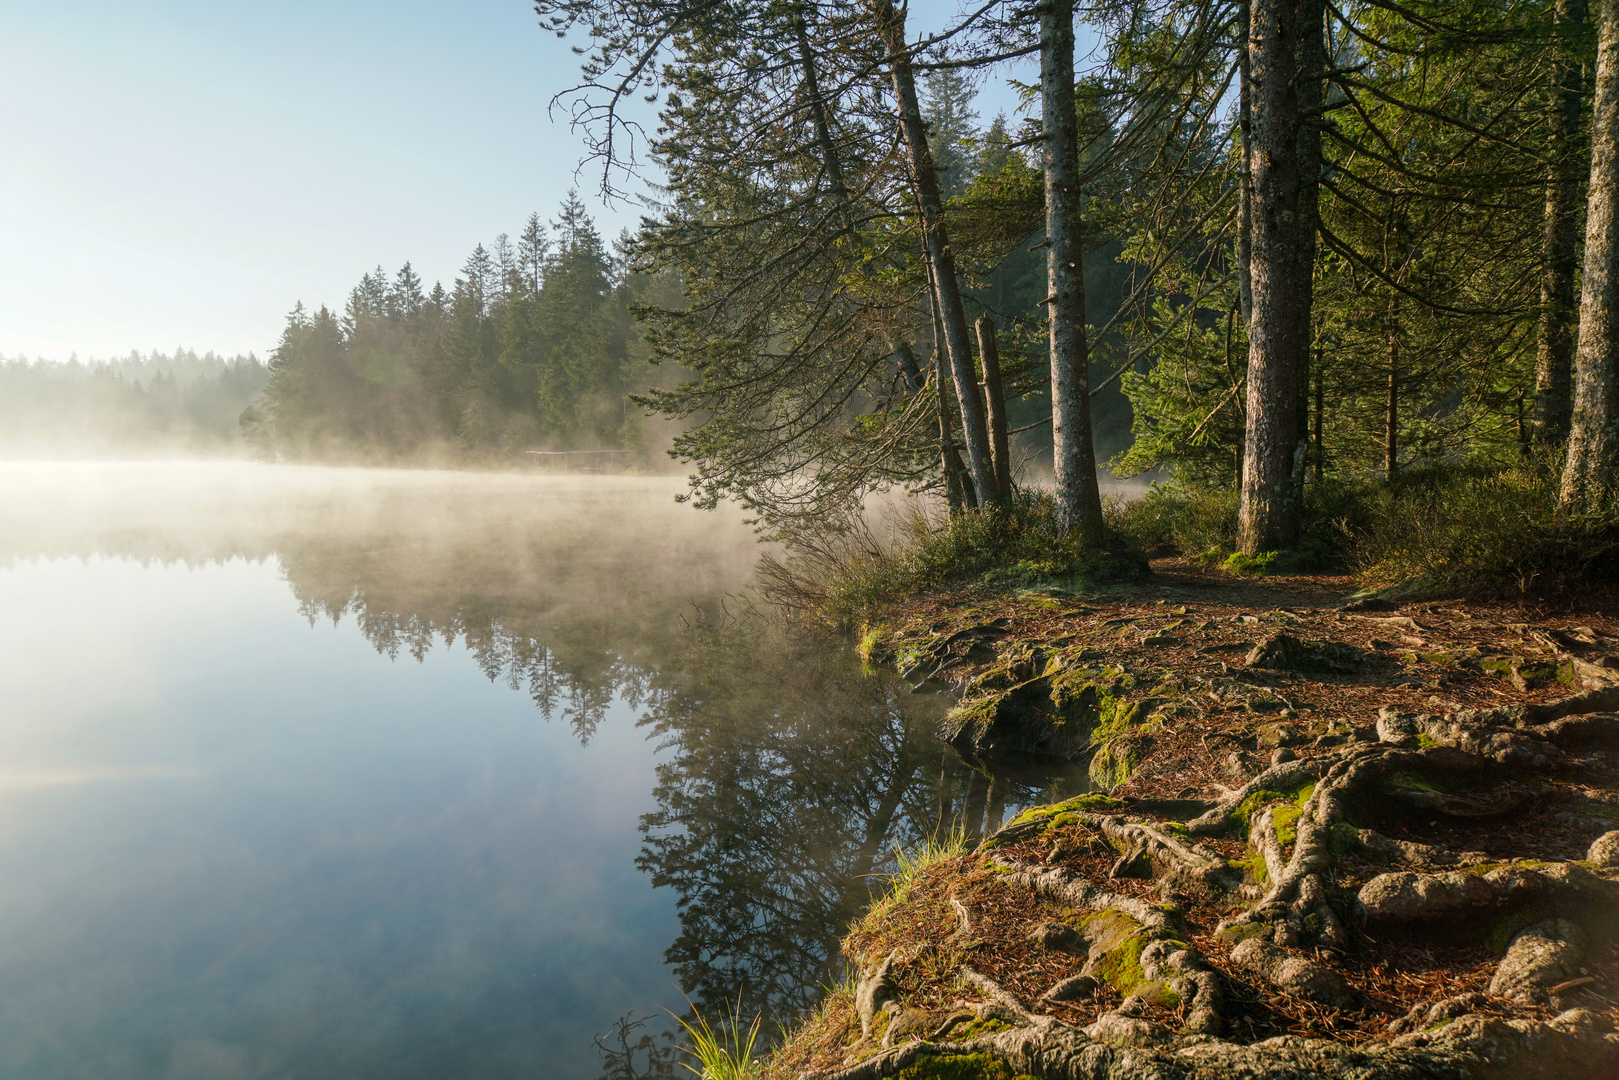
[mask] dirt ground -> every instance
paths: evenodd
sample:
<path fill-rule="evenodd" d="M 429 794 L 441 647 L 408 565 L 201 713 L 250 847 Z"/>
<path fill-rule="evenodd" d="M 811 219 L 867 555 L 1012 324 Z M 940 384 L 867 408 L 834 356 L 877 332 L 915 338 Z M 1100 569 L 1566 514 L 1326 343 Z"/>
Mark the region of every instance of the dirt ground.
<path fill-rule="evenodd" d="M 966 591 L 916 600 L 865 627 L 860 649 L 920 687 L 949 687 L 961 696 L 959 724 L 942 732 L 970 757 L 1026 750 L 1090 757 L 1094 794 L 1054 816 L 1028 812 L 976 849 L 930 864 L 853 928 L 843 948 L 865 980 L 838 993 L 775 1056 L 775 1076 L 864 1075 L 890 1056 L 1022 1027 L 1080 1029 L 1105 1042 L 1127 1027 L 1138 1045 L 1180 1045 L 1194 1010 L 1193 971 L 1216 972 L 1218 1019 L 1200 1018 L 1197 1037 L 1258 1049 L 1285 1035 L 1402 1052 L 1459 1017 L 1560 1031 L 1574 1022 L 1611 1032 L 1619 1021 L 1619 869 L 1592 859 L 1594 841 L 1619 826 L 1619 664 L 1619 604 L 1607 593 L 1543 601 L 1351 601 L 1352 579 L 1325 575 L 1248 580 L 1166 559 L 1147 580 L 1086 593 Z M 1164 910 L 1169 920 L 1134 943 L 1164 938 L 1183 948 L 1181 982 L 1118 964 L 1119 946 L 1085 929 L 1108 903 L 1120 911 Z M 1535 928 L 1566 926 L 1573 919 L 1579 947 L 1554 945 L 1532 985 L 1497 976 L 1509 947 L 1526 956 Z M 1378 907 L 1400 881 L 1423 894 L 1448 886 L 1485 895 L 1477 909 Z M 1052 999 L 1053 988 L 1084 974 L 1085 993 Z M 1105 895 L 1111 899 L 1080 908 L 1061 897 Z M 1256 960 L 1255 936 L 1267 943 L 1270 968 Z M 1086 708 L 1084 749 L 1072 733 Z"/>

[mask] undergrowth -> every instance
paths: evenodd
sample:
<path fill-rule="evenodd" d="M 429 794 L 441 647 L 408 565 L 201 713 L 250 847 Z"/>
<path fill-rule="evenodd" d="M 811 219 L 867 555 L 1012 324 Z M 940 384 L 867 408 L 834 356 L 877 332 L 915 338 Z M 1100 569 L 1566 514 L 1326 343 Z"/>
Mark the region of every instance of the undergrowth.
<path fill-rule="evenodd" d="M 734 1011 L 715 1026 L 694 1009 L 695 1025 L 683 1019 L 678 1021 L 687 1034 L 690 1045 L 688 1052 L 696 1059 L 697 1065 L 683 1064 L 684 1068 L 703 1080 L 749 1080 L 760 1075 L 761 1067 L 755 1054 L 761 1021 L 757 1017 L 744 1029 L 740 1016 Z"/>
<path fill-rule="evenodd" d="M 927 839 L 913 849 L 907 850 L 896 847 L 893 853 L 896 869 L 890 877 L 888 890 L 871 904 L 861 921 L 869 925 L 881 920 L 887 913 L 906 902 L 919 875 L 928 868 L 941 862 L 958 858 L 966 853 L 968 845 L 964 829 L 958 827 L 945 835 Z"/>
<path fill-rule="evenodd" d="M 1307 485 L 1300 542 L 1294 550 L 1247 556 L 1236 553 L 1237 499 L 1235 492 L 1190 490 L 1171 484 L 1154 485 L 1143 498 L 1122 508 L 1116 517 L 1120 530 L 1150 554 L 1173 554 L 1244 577 L 1280 572 L 1345 571 L 1356 574 L 1364 588 L 1426 595 L 1559 593 L 1587 583 L 1619 579 L 1619 509 L 1561 518 L 1556 512 L 1558 477 L 1554 462 L 1534 461 L 1508 468 L 1465 463 L 1406 470 L 1395 482 L 1328 480 Z"/>
<path fill-rule="evenodd" d="M 1088 546 L 1076 532 L 1063 528 L 1054 499 L 1048 493 L 1018 489 L 1010 507 L 969 510 L 954 515 L 930 514 L 914 506 L 891 522 L 886 536 L 861 523 L 831 534 L 809 534 L 792 537 L 785 561 L 767 555 L 759 567 L 764 595 L 790 610 L 837 627 L 849 627 L 881 606 L 918 595 L 974 583 L 1007 589 L 1052 587 L 1080 589 L 1100 581 L 1140 578 L 1147 573 L 1147 558 L 1112 522 L 1102 543 Z M 1112 504 L 1108 517 L 1115 520 L 1123 510 Z"/>

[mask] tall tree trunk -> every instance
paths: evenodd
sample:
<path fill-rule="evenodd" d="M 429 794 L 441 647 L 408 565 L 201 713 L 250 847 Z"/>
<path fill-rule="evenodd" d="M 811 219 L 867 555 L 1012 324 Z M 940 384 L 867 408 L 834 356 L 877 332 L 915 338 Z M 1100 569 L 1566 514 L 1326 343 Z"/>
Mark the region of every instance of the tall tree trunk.
<path fill-rule="evenodd" d="M 1010 469 L 1008 425 L 1005 398 L 994 321 L 989 315 L 983 315 L 976 322 L 991 445 L 994 460 L 995 476 L 999 499 L 1004 502 L 1010 499 L 1012 488 Z"/>
<path fill-rule="evenodd" d="M 1092 542 L 1101 540 L 1103 525 L 1091 426 L 1083 262 L 1085 234 L 1079 179 L 1079 153 L 1073 57 L 1074 51 L 1073 0 L 1043 0 L 1038 6 L 1040 22 L 1042 125 L 1044 148 L 1048 286 L 1048 311 L 1055 484 L 1057 504 L 1065 525 Z"/>
<path fill-rule="evenodd" d="M 948 371 L 945 360 L 937 305 L 935 297 L 930 306 L 933 331 L 933 358 L 941 468 L 944 475 L 948 510 L 952 516 L 961 512 L 964 507 L 976 504 L 966 483 L 962 463 L 953 440 L 951 419 L 946 390 Z"/>
<path fill-rule="evenodd" d="M 1619 149 L 1619 0 L 1601 0 L 1587 217 L 1572 422 L 1560 494 L 1560 513 L 1578 512 L 1596 507 L 1611 490 L 1614 458 L 1619 431 L 1619 367 L 1616 363 L 1615 307 L 1619 304 Z"/>
<path fill-rule="evenodd" d="M 982 493 L 994 492 L 994 471 L 983 407 L 979 396 L 964 305 L 943 216 L 942 198 L 937 169 L 931 153 L 908 51 L 904 18 L 890 0 L 870 0 L 870 9 L 889 58 L 890 72 L 913 180 L 921 212 L 923 241 L 944 331 L 945 350 L 955 381 L 969 470 L 976 490 Z"/>
<path fill-rule="evenodd" d="M 1239 171 L 1239 213 L 1237 250 L 1238 300 L 1244 325 L 1248 326 L 1252 315 L 1251 247 L 1252 235 L 1251 228 L 1253 192 L 1251 171 L 1246 166 Z M 1239 130 L 1243 160 L 1246 164 L 1251 135 L 1251 75 L 1250 54 L 1247 45 L 1251 23 L 1251 9 L 1249 0 L 1241 0 L 1238 6 L 1238 29 L 1244 46 L 1239 53 Z"/>
<path fill-rule="evenodd" d="M 1397 477 L 1398 469 L 1399 374 L 1400 348 L 1398 319 L 1399 315 L 1399 304 L 1397 295 L 1391 297 L 1388 304 L 1387 327 L 1388 372 L 1386 389 L 1385 442 L 1384 453 L 1386 479 L 1391 485 Z"/>
<path fill-rule="evenodd" d="M 1545 200 L 1538 344 L 1535 372 L 1533 438 L 1543 447 L 1559 443 L 1568 436 L 1572 403 L 1572 369 L 1575 265 L 1577 254 L 1577 222 L 1580 179 L 1573 149 L 1578 136 L 1583 90 L 1581 67 L 1570 39 L 1573 29 L 1586 20 L 1585 0 L 1558 0 L 1555 12 L 1561 35 L 1551 73 L 1553 94 Z"/>
<path fill-rule="evenodd" d="M 1323 9 L 1319 0 L 1252 0 L 1247 48 L 1249 63 L 1250 137 L 1245 148 L 1245 165 L 1253 191 L 1250 230 L 1252 308 L 1248 326 L 1250 347 L 1246 426 L 1239 512 L 1239 543 L 1245 554 L 1290 547 L 1297 543 L 1300 508 L 1297 492 L 1306 448 L 1299 423 L 1302 378 L 1308 367 L 1320 159 L 1320 112 L 1323 95 Z"/>

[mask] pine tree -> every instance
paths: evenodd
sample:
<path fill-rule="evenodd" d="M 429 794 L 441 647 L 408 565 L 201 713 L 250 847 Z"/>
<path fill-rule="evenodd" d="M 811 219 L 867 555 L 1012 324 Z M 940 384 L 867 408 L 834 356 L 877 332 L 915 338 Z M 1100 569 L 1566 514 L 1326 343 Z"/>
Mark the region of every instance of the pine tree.
<path fill-rule="evenodd" d="M 545 265 L 549 255 L 550 239 L 538 213 L 532 213 L 529 218 L 519 238 L 517 249 L 517 268 L 530 294 L 537 295 L 540 289 Z"/>

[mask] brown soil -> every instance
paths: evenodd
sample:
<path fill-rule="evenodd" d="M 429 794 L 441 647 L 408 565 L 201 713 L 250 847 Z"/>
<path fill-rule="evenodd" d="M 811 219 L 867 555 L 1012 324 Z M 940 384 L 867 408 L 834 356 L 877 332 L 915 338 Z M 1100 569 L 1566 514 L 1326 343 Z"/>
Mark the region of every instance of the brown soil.
<path fill-rule="evenodd" d="M 1017 647 L 1078 651 L 1132 675 L 1137 689 L 1175 683 L 1193 692 L 1152 734 L 1144 756 L 1113 796 L 1218 802 L 1275 761 L 1377 740 L 1377 712 L 1386 706 L 1415 714 L 1561 700 L 1582 688 L 1569 674 L 1571 660 L 1619 665 L 1619 608 L 1605 594 L 1563 603 L 1493 601 L 1400 603 L 1395 610 L 1342 610 L 1354 581 L 1330 575 L 1244 580 L 1175 560 L 1160 560 L 1148 582 L 1085 596 L 967 591 L 916 599 L 880 621 L 891 642 L 941 641 L 959 629 L 975 635 L 951 647 L 932 677 L 963 687 Z M 1334 1009 L 1286 995 L 1231 960 L 1232 944 L 1215 936 L 1219 923 L 1246 909 L 1243 897 L 1142 878 L 1112 877 L 1119 855 L 1084 826 L 1053 826 L 1031 839 L 998 846 L 996 855 L 1029 867 L 1060 866 L 1117 894 L 1177 907 L 1188 939 L 1224 980 L 1224 1039 L 1247 1044 L 1287 1034 L 1357 1043 L 1389 1036 L 1388 1025 L 1417 1007 L 1475 992 L 1473 1013 L 1549 1019 L 1553 1010 L 1487 997 L 1500 954 L 1478 943 L 1409 934 L 1381 939 L 1356 929 L 1353 949 L 1295 954 L 1332 967 L 1355 992 L 1356 1005 Z M 891 957 L 900 1000 L 940 1016 L 985 997 L 961 977 L 964 967 L 985 975 L 1025 1005 L 1081 1028 L 1120 1004 L 1119 992 L 1105 985 L 1086 1001 L 1042 1002 L 1044 991 L 1084 967 L 1084 958 L 1041 945 L 1033 930 L 1071 915 L 1028 888 L 1010 886 L 981 853 L 934 864 L 917 875 L 906 898 L 862 919 L 843 944 L 857 972 Z M 1394 813 L 1376 825 L 1383 836 L 1493 861 L 1580 861 L 1592 839 L 1590 821 L 1569 809 L 1615 799 L 1614 760 L 1576 777 L 1515 776 L 1478 795 L 1511 799 L 1512 812 L 1470 821 Z M 772 1075 L 799 1075 L 835 1067 L 860 1035 L 851 992 L 845 989 L 794 1037 L 772 1063 Z M 1279 632 L 1313 645 L 1352 646 L 1358 661 L 1340 672 L 1279 671 L 1246 666 L 1249 650 Z M 1596 940 L 1584 966 L 1591 980 L 1564 996 L 1561 1008 L 1573 1002 L 1619 1022 L 1619 941 Z M 1343 896 L 1390 870 L 1426 868 L 1347 850 L 1332 869 L 1332 886 Z M 1222 680 L 1262 689 L 1280 701 L 1260 709 L 1197 690 Z M 1231 861 L 1254 857 L 1247 837 L 1228 833 L 1197 838 L 1202 848 Z M 1177 1029 L 1184 1006 L 1151 1006 L 1134 1014 Z M 1259 729 L 1279 722 L 1297 733 L 1278 748 Z"/>

